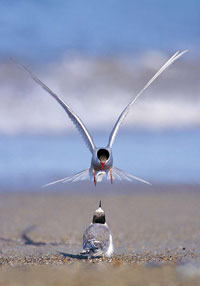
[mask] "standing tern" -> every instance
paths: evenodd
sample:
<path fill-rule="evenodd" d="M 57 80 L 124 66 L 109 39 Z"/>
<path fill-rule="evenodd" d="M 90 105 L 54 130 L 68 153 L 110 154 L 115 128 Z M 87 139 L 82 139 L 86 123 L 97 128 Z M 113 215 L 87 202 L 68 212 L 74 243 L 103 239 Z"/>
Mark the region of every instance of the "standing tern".
<path fill-rule="evenodd" d="M 101 207 L 101 200 L 99 203 L 99 207 L 94 213 L 92 222 L 85 231 L 83 235 L 83 249 L 81 253 L 80 254 L 88 257 L 103 256 L 110 257 L 113 253 L 114 250 L 112 236 L 111 232 L 106 222 L 105 213 Z"/>
<path fill-rule="evenodd" d="M 113 180 L 120 180 L 124 179 L 129 181 L 136 180 L 147 184 L 151 184 L 150 183 L 142 179 L 127 173 L 113 166 L 113 162 L 112 147 L 114 141 L 117 133 L 121 124 L 127 115 L 129 111 L 132 106 L 145 90 L 154 82 L 156 78 L 160 76 L 162 72 L 168 68 L 171 64 L 188 51 L 186 50 L 181 52 L 177 51 L 155 74 L 148 82 L 144 87 L 133 99 L 125 108 L 120 115 L 117 120 L 110 134 L 108 143 L 106 147 L 96 147 L 93 140 L 91 135 L 82 121 L 63 100 L 59 97 L 46 85 L 37 77 L 23 65 L 17 64 L 21 67 L 26 71 L 33 80 L 37 83 L 57 101 L 63 108 L 67 114 L 79 131 L 83 138 L 92 155 L 91 163 L 90 168 L 84 170 L 70 177 L 67 177 L 44 185 L 44 187 L 60 182 L 74 182 L 82 180 L 93 180 L 96 187 L 96 183 L 102 181 L 102 178 L 106 176 L 109 181 L 113 184 Z"/>

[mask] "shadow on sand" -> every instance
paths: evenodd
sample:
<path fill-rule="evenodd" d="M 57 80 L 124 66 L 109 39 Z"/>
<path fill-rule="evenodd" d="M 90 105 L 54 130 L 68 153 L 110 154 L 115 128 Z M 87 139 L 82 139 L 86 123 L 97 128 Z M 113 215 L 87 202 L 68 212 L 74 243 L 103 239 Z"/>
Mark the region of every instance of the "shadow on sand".
<path fill-rule="evenodd" d="M 27 234 L 36 228 L 36 226 L 31 226 L 22 231 L 21 235 L 21 239 L 24 240 L 24 244 L 27 245 L 42 246 L 49 245 L 54 246 L 58 246 L 61 244 L 59 243 L 53 243 L 37 242 L 32 239 Z M 73 254 L 69 253 L 59 252 L 59 255 L 63 255 L 62 256 L 74 259 L 82 260 L 83 259 L 87 259 L 87 256 L 86 256 L 79 254 Z"/>
<path fill-rule="evenodd" d="M 30 245 L 39 246 L 50 245 L 55 246 L 60 244 L 58 243 L 49 243 L 41 242 L 37 242 L 31 239 L 28 235 L 28 233 L 32 231 L 32 230 L 36 228 L 36 226 L 32 225 L 34 226 L 31 226 L 27 228 L 23 231 L 22 231 L 21 235 L 21 239 L 23 240 L 25 245 Z"/>
<path fill-rule="evenodd" d="M 84 259 L 88 259 L 88 257 L 80 254 L 71 254 L 69 253 L 59 252 L 59 254 L 65 257 L 76 259 L 80 260 Z"/>
<path fill-rule="evenodd" d="M 23 240 L 25 245 L 41 246 L 51 245 L 52 246 L 57 246 L 62 245 L 59 243 L 43 242 L 39 242 L 35 241 L 31 238 L 30 238 L 28 234 L 37 227 L 34 225 L 32 225 L 23 230 L 20 235 L 22 242 Z M 57 252 L 64 257 L 66 257 L 79 260 L 84 260 L 89 258 L 87 256 L 80 254 L 74 254 L 62 252 Z M 0 237 L 0 240 L 6 242 L 11 242 L 16 243 L 16 240 L 10 239 L 8 239 Z M 91 259 L 95 259 L 100 257 L 89 257 Z"/>

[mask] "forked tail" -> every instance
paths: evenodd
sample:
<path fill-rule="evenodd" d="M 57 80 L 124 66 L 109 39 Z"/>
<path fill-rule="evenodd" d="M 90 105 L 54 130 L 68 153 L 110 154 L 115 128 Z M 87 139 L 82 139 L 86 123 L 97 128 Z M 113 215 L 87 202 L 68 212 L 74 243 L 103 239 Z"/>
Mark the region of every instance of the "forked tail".
<path fill-rule="evenodd" d="M 112 175 L 114 180 L 125 180 L 132 181 L 136 180 L 149 185 L 153 185 L 147 181 L 137 177 L 133 175 L 123 171 L 115 167 L 112 167 Z M 108 178 L 109 180 L 109 177 Z"/>
<path fill-rule="evenodd" d="M 62 183 L 71 182 L 81 181 L 86 180 L 90 180 L 91 178 L 90 171 L 89 173 L 90 168 L 86 169 L 70 177 L 66 177 L 49 183 L 44 185 L 43 188 L 51 185 L 55 185 L 54 184 L 62 182 Z"/>
<path fill-rule="evenodd" d="M 150 185 L 152 184 L 146 181 L 133 175 L 123 171 L 115 167 L 112 167 L 110 171 L 110 172 L 107 173 L 107 179 L 111 181 L 111 183 L 116 180 L 125 180 L 132 181 L 136 180 L 146 184 Z M 43 186 L 44 187 L 45 187 L 59 183 L 74 182 L 88 180 L 93 180 L 93 176 L 89 168 L 88 168 L 70 177 L 66 177 L 49 183 Z M 104 177 L 106 177 L 106 172 L 104 171 L 97 171 L 95 175 L 96 182 L 101 182 Z"/>

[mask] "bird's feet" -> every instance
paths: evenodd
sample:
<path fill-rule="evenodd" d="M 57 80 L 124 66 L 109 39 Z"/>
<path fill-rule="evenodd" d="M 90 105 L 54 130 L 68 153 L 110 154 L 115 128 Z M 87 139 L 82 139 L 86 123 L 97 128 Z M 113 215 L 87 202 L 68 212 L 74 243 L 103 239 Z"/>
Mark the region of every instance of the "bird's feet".
<path fill-rule="evenodd" d="M 94 183 L 96 187 L 96 181 L 95 170 L 93 170 L 93 173 Z"/>
<path fill-rule="evenodd" d="M 112 171 L 110 168 L 110 178 L 111 184 L 113 184 L 113 180 Z"/>

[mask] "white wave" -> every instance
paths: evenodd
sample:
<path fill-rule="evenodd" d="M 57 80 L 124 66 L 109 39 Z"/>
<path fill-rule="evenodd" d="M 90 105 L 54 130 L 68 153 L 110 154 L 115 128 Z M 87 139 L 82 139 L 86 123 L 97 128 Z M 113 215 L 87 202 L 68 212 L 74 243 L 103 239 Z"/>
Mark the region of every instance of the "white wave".
<path fill-rule="evenodd" d="M 129 57 L 113 58 L 87 58 L 79 56 L 65 57 L 58 62 L 48 63 L 35 69 L 28 65 L 35 74 L 53 90 L 61 96 L 82 119 L 90 130 L 111 129 L 121 111 L 169 56 L 156 52 L 149 52 L 134 58 Z M 179 128 L 200 126 L 200 118 L 199 114 L 200 106 L 200 85 L 198 77 L 200 70 L 199 64 L 182 58 L 167 70 L 145 93 L 132 109 L 121 128 L 143 128 L 148 129 Z M 0 70 L 0 133 L 15 134 L 23 132 L 28 133 L 50 133 L 71 132 L 75 129 L 59 105 L 21 70 L 9 63 L 0 63 Z"/>

